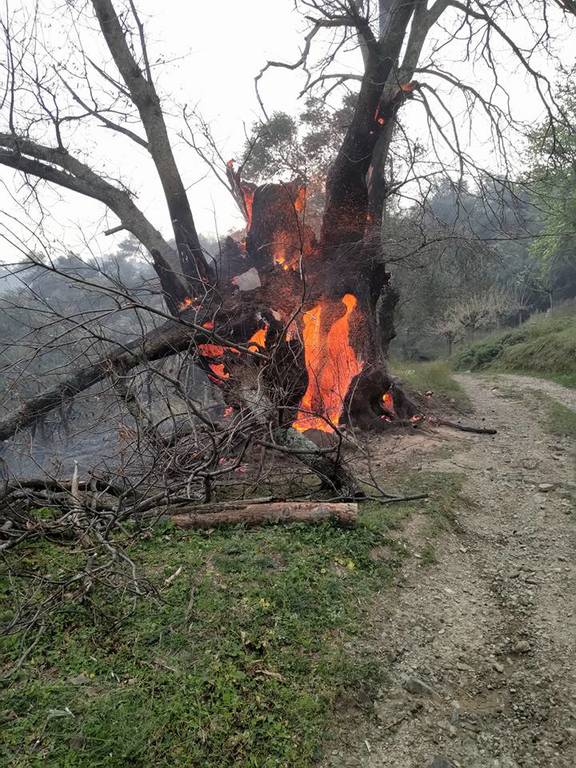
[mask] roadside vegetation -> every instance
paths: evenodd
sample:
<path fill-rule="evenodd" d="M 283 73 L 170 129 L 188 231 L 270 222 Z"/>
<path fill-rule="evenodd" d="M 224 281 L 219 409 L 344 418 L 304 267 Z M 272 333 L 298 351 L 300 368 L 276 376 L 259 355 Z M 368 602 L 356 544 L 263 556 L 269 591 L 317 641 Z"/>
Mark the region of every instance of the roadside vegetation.
<path fill-rule="evenodd" d="M 546 427 L 550 433 L 561 437 L 569 437 L 576 441 L 576 412 L 560 403 L 551 397 L 546 397 L 548 406 L 547 410 Z"/>
<path fill-rule="evenodd" d="M 64 600 L 41 618 L 32 631 L 3 638 L 1 673 L 0 764 L 21 768 L 44 766 L 79 768 L 134 766 L 277 767 L 311 766 L 320 755 L 321 745 L 335 709 L 349 704 L 356 710 L 372 704 L 375 688 L 384 684 L 377 660 L 352 651 L 376 592 L 388 584 L 407 553 L 395 530 L 416 505 L 370 503 L 363 505 L 360 526 L 350 531 L 326 525 L 275 527 L 247 532 L 243 529 L 187 533 L 164 524 L 147 541 L 135 540 L 129 554 L 150 583 L 153 596 L 136 601 L 126 592 L 108 593 L 95 586 L 82 598 Z M 40 605 L 56 582 L 66 585 L 66 575 L 76 572 L 81 555 L 77 544 L 68 546 L 44 541 L 9 554 L 0 583 L 3 622 L 10 620 L 26 598 Z M 439 520 L 449 521 L 458 498 L 458 481 L 448 483 L 434 475 L 403 478 L 412 492 L 427 489 L 431 498 L 419 504 L 436 530 Z"/>
<path fill-rule="evenodd" d="M 410 389 L 423 396 L 428 392 L 432 392 L 436 402 L 441 401 L 460 410 L 466 411 L 470 409 L 470 401 L 466 393 L 459 383 L 453 378 L 451 366 L 445 361 L 422 362 L 404 361 L 393 361 L 392 368 L 395 375 L 408 385 Z"/>
<path fill-rule="evenodd" d="M 536 375 L 551 379 L 567 386 L 576 387 L 576 306 L 570 305 L 549 314 L 540 314 L 531 318 L 521 327 L 492 335 L 475 344 L 470 345 L 454 356 L 454 367 L 459 370 L 481 371 L 486 370 L 521 373 Z"/>

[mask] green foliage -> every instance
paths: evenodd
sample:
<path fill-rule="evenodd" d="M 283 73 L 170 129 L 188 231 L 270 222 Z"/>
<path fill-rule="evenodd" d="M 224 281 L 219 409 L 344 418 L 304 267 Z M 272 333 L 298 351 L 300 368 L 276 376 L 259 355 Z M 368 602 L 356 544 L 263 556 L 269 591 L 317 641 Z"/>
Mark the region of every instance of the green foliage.
<path fill-rule="evenodd" d="M 531 183 L 534 201 L 541 213 L 543 228 L 531 247 L 532 252 L 541 261 L 543 271 L 553 288 L 555 283 L 561 299 L 576 295 L 576 133 L 574 129 L 576 122 L 576 100 L 574 93 L 575 69 L 570 73 L 562 73 L 565 83 L 558 96 L 563 109 L 563 120 L 554 126 L 553 132 L 547 123 L 534 131 L 531 138 L 532 167 L 529 179 Z"/>
<path fill-rule="evenodd" d="M 576 412 L 558 402 L 552 398 L 546 398 L 548 402 L 547 416 L 546 421 L 546 428 L 550 433 L 558 436 L 569 437 L 576 440 Z"/>
<path fill-rule="evenodd" d="M 340 145 L 349 122 L 356 97 L 350 93 L 343 100 L 340 108 L 332 109 L 321 99 L 311 97 L 306 100 L 304 110 L 295 118 L 283 112 L 274 112 L 268 121 L 254 123 L 244 148 L 242 161 L 243 175 L 247 180 L 262 183 L 273 181 L 278 177 L 289 179 L 296 177 L 306 178 L 310 182 L 321 183 Z"/>
<path fill-rule="evenodd" d="M 244 151 L 243 168 L 243 174 L 250 180 L 264 180 L 267 174 L 270 175 L 271 169 L 277 169 L 279 162 L 282 169 L 286 166 L 291 167 L 299 167 L 303 161 L 298 143 L 298 135 L 297 124 L 294 118 L 285 113 L 275 111 L 267 122 L 255 124 L 252 129 L 252 133 L 248 140 Z"/>
<path fill-rule="evenodd" d="M 543 172 L 536 187 L 539 198 L 545 202 L 544 226 L 540 235 L 535 241 L 532 248 L 533 252 L 541 259 L 545 266 L 549 267 L 557 260 L 571 257 L 574 251 L 574 241 L 576 237 L 576 172 L 569 167 L 565 169 Z"/>
<path fill-rule="evenodd" d="M 560 380 L 568 385 L 576 383 L 576 311 L 572 307 L 554 313 L 534 316 L 520 328 L 491 336 L 462 350 L 455 358 L 455 368 L 462 370 L 483 370 L 488 369 L 529 373 L 535 373 Z"/>
<path fill-rule="evenodd" d="M 517 331 L 509 331 L 493 335 L 482 341 L 467 347 L 458 353 L 455 359 L 455 367 L 460 370 L 481 370 L 490 366 L 498 360 L 507 346 L 522 343 L 525 339 L 522 329 Z"/>
<path fill-rule="evenodd" d="M 521 314 L 523 306 L 532 310 L 549 307 L 549 294 L 543 291 L 540 265 L 528 249 L 529 235 L 537 233 L 540 224 L 523 188 L 497 179 L 481 178 L 475 186 L 445 180 L 435 185 L 424 203 L 388 216 L 384 241 L 385 257 L 393 263 L 391 270 L 401 296 L 396 321 L 398 336 L 393 343 L 393 350 L 407 359 L 435 358 L 451 349 L 440 336 L 452 342 L 472 329 L 498 321 L 509 321 Z"/>

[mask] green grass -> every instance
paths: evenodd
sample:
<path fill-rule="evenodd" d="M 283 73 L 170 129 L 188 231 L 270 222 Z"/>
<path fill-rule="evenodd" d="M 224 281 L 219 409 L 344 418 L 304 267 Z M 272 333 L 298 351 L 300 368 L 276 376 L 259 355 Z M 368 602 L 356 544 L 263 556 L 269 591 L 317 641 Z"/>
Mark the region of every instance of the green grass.
<path fill-rule="evenodd" d="M 537 375 L 552 379 L 566 386 L 576 387 L 576 313 L 572 307 L 549 314 L 535 316 L 519 328 L 491 336 L 478 343 L 471 345 L 457 354 L 454 359 L 455 368 L 462 370 L 490 370 L 514 372 L 530 375 Z"/>
<path fill-rule="evenodd" d="M 373 595 L 387 584 L 407 553 L 392 533 L 416 505 L 364 504 L 359 527 L 346 531 L 330 525 L 273 527 L 249 531 L 234 529 L 200 534 L 160 526 L 149 540 L 135 540 L 129 551 L 137 566 L 157 589 L 157 596 L 133 603 L 126 591 L 106 592 L 96 585 L 87 600 L 69 600 L 44 616 L 45 631 L 18 671 L 2 683 L 0 707 L 0 764 L 20 768 L 120 768 L 128 765 L 135 768 L 228 768 L 308 767 L 317 761 L 333 712 L 351 703 L 350 709 L 371 708 L 374 691 L 383 684 L 383 669 L 366 653 L 356 656 L 349 650 L 365 624 Z M 0 583 L 1 619 L 8 620 L 28 588 L 38 602 L 47 594 L 35 576 L 49 575 L 53 582 L 75 571 L 83 556 L 74 547 L 40 542 L 9 554 Z M 433 525 L 448 519 L 458 498 L 458 483 L 420 474 L 407 480 L 411 492 L 430 487 L 433 495 L 422 507 Z M 36 633 L 4 638 L 1 673 L 7 674 Z M 181 566 L 183 571 L 168 586 L 164 580 Z"/>
<path fill-rule="evenodd" d="M 424 393 L 431 390 L 435 396 L 454 401 L 455 406 L 464 409 L 469 409 L 470 401 L 464 390 L 453 377 L 451 368 L 447 362 L 439 361 L 421 363 L 398 361 L 392 365 L 394 373 L 407 383 L 411 389 Z"/>
<path fill-rule="evenodd" d="M 431 542 L 427 542 L 421 552 L 421 559 L 422 565 L 428 566 L 436 564 L 438 561 L 435 548 Z"/>
<path fill-rule="evenodd" d="M 545 425 L 548 431 L 552 434 L 576 439 L 576 412 L 558 402 L 554 399 L 546 396 L 547 406 Z"/>

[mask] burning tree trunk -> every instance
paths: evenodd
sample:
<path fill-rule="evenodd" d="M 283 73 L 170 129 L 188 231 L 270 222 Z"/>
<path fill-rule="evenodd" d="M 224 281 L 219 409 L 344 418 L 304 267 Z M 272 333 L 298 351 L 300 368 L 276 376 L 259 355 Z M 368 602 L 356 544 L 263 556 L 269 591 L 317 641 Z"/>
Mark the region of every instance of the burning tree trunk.
<path fill-rule="evenodd" d="M 191 340 L 201 364 L 229 402 L 278 427 L 333 432 L 342 424 L 381 430 L 392 420 L 411 418 L 416 408 L 394 383 L 386 364 L 388 346 L 394 335 L 393 315 L 397 297 L 387 269 L 380 238 L 382 212 L 388 193 L 384 171 L 399 109 L 422 88 L 413 79 L 428 32 L 448 6 L 500 33 L 494 21 L 452 0 L 391 0 L 379 2 L 379 29 L 369 15 L 369 4 L 355 1 L 310 0 L 309 5 L 316 13 L 301 59 L 289 68 L 305 65 L 313 38 L 322 28 L 341 28 L 344 35 L 355 34 L 365 63 L 354 112 L 326 180 L 326 203 L 318 233 L 307 224 L 305 185 L 298 180 L 259 186 L 241 178 L 230 163 L 226 171 L 229 186 L 247 221 L 246 243 L 230 244 L 244 268 L 230 279 L 217 278 L 202 251 L 186 193 L 175 159 L 148 57 L 143 25 L 132 2 L 129 15 L 138 34 L 139 54 L 127 40 L 127 21 L 116 11 L 113 0 L 91 0 L 91 6 L 117 71 L 111 74 L 95 66 L 97 73 L 131 103 L 144 131 L 145 139 L 92 106 L 64 80 L 62 85 L 90 117 L 146 148 L 157 172 L 172 223 L 176 248 L 170 246 L 137 208 L 131 195 L 74 157 L 62 145 L 59 117 L 53 117 L 57 146 L 52 147 L 32 141 L 27 125 L 20 136 L 11 122 L 9 132 L 0 135 L 0 163 L 101 201 L 120 218 L 120 227 L 132 232 L 152 254 L 170 314 L 184 321 L 194 320 L 193 334 L 185 321 L 174 349 L 183 349 Z M 62 399 L 53 393 L 14 414 L 0 426 L 5 437 Z M 101 362 L 62 388 L 68 397 L 104 374 Z M 275 411 L 262 418 L 259 397 Z"/>
<path fill-rule="evenodd" d="M 380 241 L 382 211 L 386 195 L 383 170 L 389 150 L 396 114 L 402 105 L 419 87 L 411 80 L 426 33 L 444 5 L 439 2 L 428 12 L 425 3 L 412 0 L 382 5 L 381 34 L 377 40 L 355 3 L 350 2 L 348 24 L 356 28 L 366 64 L 355 111 L 326 183 L 326 203 L 318 240 L 306 224 L 306 197 L 304 187 L 296 182 L 259 188 L 246 184 L 228 167 L 228 176 L 233 192 L 247 218 L 246 250 L 248 259 L 259 270 L 265 296 L 286 330 L 289 344 L 296 334 L 291 325 L 298 316 L 298 336 L 305 353 L 306 387 L 292 426 L 299 430 L 315 429 L 331 432 L 341 423 L 379 430 L 396 417 L 404 419 L 415 415 L 414 404 L 395 387 L 386 365 L 388 346 L 395 334 L 393 318 L 397 295 L 391 283 Z M 412 21 L 403 66 L 398 68 L 398 58 Z"/>
<path fill-rule="evenodd" d="M 229 165 L 228 174 L 233 182 L 237 197 L 243 192 L 248 225 L 245 245 L 247 272 L 257 270 L 260 296 L 271 319 L 260 332 L 260 347 L 289 350 L 292 356 L 282 355 L 283 363 L 292 366 L 288 372 L 278 357 L 268 368 L 268 380 L 271 390 L 287 390 L 301 395 L 298 410 L 287 410 L 294 428 L 302 432 L 310 429 L 331 432 L 344 423 L 371 429 L 382 429 L 393 417 L 410 418 L 416 411 L 407 398 L 395 398 L 395 387 L 386 366 L 386 350 L 394 334 L 393 313 L 397 298 L 382 259 L 379 240 L 369 226 L 367 186 L 364 180 L 364 193 L 357 196 L 352 178 L 353 172 L 362 175 L 362 168 L 345 169 L 346 178 L 340 181 L 350 192 L 343 195 L 334 176 L 329 182 L 330 189 L 322 235 L 318 240 L 306 221 L 306 189 L 297 182 L 262 186 L 244 185 Z M 344 222 L 344 214 L 337 216 L 333 209 L 334 199 L 347 200 L 352 212 Z M 285 405 L 289 408 L 296 403 L 289 397 Z M 386 397 L 395 403 L 387 408 Z M 363 217 L 364 231 L 358 232 Z"/>
<path fill-rule="evenodd" d="M 381 250 L 378 224 L 383 192 L 380 178 L 397 110 L 418 86 L 398 80 L 398 72 L 408 75 L 411 67 L 397 70 L 397 58 L 411 20 L 414 26 L 407 50 L 414 60 L 414 29 L 418 30 L 416 9 L 426 5 L 416 1 L 392 3 L 379 40 L 352 2 L 346 25 L 356 28 L 363 47 L 366 66 L 354 115 L 326 182 L 326 204 L 320 233 L 316 234 L 306 222 L 306 187 L 298 181 L 259 187 L 242 180 L 231 164 L 226 168 L 230 187 L 248 222 L 245 244 L 237 245 L 246 268 L 230 280 L 217 280 L 200 247 L 184 186 L 175 162 L 148 61 L 145 42 L 141 33 L 143 66 L 136 61 L 111 0 L 92 0 L 92 7 L 113 60 L 145 130 L 146 140 L 105 118 L 107 127 L 119 130 L 148 150 L 158 173 L 174 229 L 175 252 L 135 206 L 131 197 L 60 148 L 50 148 L 12 133 L 0 135 L 0 163 L 100 200 L 119 216 L 122 226 L 132 232 L 151 252 L 170 313 L 201 330 L 194 340 L 200 363 L 231 404 L 257 412 L 255 401 L 261 393 L 277 412 L 271 418 L 279 426 L 334 432 L 341 423 L 379 430 L 395 417 L 410 417 L 415 410 L 405 397 L 398 398 L 386 365 L 387 346 L 394 335 L 393 314 L 397 298 Z M 104 376 L 109 367 L 107 357 L 74 376 L 70 383 L 32 401 L 0 424 L 3 438 Z M 185 322 L 180 331 L 171 328 L 166 353 L 186 347 L 194 336 Z M 246 349 L 261 356 L 247 361 Z M 141 23 L 132 5 L 136 26 L 142 32 Z M 80 96 L 71 91 L 75 100 L 84 105 Z"/>

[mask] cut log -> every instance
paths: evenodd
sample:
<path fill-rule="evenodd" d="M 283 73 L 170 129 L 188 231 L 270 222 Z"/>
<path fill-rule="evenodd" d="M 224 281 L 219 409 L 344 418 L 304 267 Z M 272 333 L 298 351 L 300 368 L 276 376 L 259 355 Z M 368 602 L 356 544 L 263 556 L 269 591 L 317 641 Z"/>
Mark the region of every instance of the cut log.
<path fill-rule="evenodd" d="M 315 523 L 332 522 L 343 527 L 355 527 L 357 523 L 358 511 L 358 505 L 354 503 L 292 502 L 277 502 L 268 504 L 248 504 L 238 509 L 203 514 L 195 513 L 180 514 L 171 516 L 171 521 L 178 527 L 188 529 L 208 529 L 228 525 L 240 524 L 251 527 L 268 524 L 291 523 Z"/>

